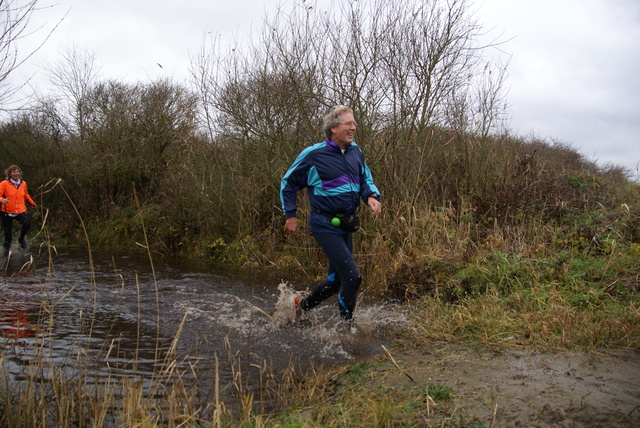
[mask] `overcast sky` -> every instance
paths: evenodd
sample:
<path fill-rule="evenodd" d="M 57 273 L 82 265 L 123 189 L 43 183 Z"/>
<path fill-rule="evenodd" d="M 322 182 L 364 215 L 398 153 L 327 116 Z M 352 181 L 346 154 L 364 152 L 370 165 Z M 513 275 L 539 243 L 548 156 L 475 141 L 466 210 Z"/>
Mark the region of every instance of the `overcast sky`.
<path fill-rule="evenodd" d="M 560 141 L 571 145 L 588 158 L 601 164 L 612 163 L 630 168 L 637 174 L 640 152 L 640 45 L 640 0 L 476 0 L 472 7 L 478 20 L 491 35 L 507 41 L 501 48 L 510 58 L 507 82 L 511 117 L 509 127 L 513 134 Z M 165 75 L 180 81 L 187 77 L 190 56 L 202 47 L 204 34 L 208 31 L 230 41 L 236 36 L 241 38 L 260 28 L 267 13 L 273 15 L 276 6 L 302 0 L 113 0 L 105 1 L 83 0 L 41 0 L 40 5 L 54 5 L 35 14 L 31 25 L 45 23 L 50 27 L 66 15 L 42 49 L 13 78 L 40 72 L 36 66 L 44 60 L 55 62 L 63 48 L 73 45 L 96 53 L 101 77 L 130 81 L 149 81 Z"/>

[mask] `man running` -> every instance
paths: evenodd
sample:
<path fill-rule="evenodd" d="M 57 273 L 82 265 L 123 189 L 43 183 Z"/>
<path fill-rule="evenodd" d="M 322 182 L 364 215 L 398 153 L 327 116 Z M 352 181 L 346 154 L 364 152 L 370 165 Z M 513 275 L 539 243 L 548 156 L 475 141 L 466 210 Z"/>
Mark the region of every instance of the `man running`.
<path fill-rule="evenodd" d="M 361 199 L 369 206 L 374 217 L 381 213 L 380 193 L 375 185 L 361 150 L 354 141 L 356 125 L 352 111 L 348 106 L 335 106 L 323 119 L 323 128 L 327 139 L 302 151 L 282 179 L 280 196 L 286 219 L 285 227 L 291 233 L 295 233 L 301 223 L 297 218 L 296 196 L 300 189 L 307 188 L 311 209 L 309 224 L 312 234 L 329 260 L 327 279 L 318 284 L 307 297 L 296 296 L 292 299 L 296 316 L 315 307 L 329 297 L 337 293 L 338 306 L 341 318 L 346 321 L 351 321 L 355 310 L 357 293 L 362 279 L 356 262 L 353 256 L 353 232 L 359 228 L 359 220 L 355 215 Z"/>

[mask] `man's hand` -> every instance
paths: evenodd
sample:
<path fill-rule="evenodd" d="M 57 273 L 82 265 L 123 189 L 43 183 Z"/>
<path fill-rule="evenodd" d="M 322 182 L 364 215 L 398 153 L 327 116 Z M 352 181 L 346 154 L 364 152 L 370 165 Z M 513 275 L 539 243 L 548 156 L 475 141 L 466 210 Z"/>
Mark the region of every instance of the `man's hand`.
<path fill-rule="evenodd" d="M 298 228 L 300 224 L 299 220 L 295 217 L 291 217 L 286 219 L 285 228 L 292 234 L 294 234 Z"/>
<path fill-rule="evenodd" d="M 374 217 L 380 214 L 381 212 L 381 204 L 377 199 L 373 197 L 369 197 L 367 201 L 367 205 L 372 209 L 372 216 Z"/>

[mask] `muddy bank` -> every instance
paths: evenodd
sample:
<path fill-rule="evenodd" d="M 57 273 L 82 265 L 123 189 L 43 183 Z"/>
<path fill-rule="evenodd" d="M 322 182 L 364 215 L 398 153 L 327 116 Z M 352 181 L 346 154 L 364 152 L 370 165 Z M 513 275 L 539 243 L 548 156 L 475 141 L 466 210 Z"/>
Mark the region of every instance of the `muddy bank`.
<path fill-rule="evenodd" d="M 446 419 L 452 422 L 462 420 L 479 422 L 491 427 L 640 427 L 640 352 L 632 350 L 613 350 L 590 355 L 544 353 L 526 350 L 514 350 L 497 353 L 442 344 L 422 352 L 415 351 L 394 356 L 404 374 L 392 365 L 378 366 L 372 378 L 372 388 L 414 389 L 418 386 L 438 385 L 450 388 L 453 392 L 453 399 L 447 403 L 433 403 L 434 412 L 421 418 L 423 426 L 433 426 Z"/>

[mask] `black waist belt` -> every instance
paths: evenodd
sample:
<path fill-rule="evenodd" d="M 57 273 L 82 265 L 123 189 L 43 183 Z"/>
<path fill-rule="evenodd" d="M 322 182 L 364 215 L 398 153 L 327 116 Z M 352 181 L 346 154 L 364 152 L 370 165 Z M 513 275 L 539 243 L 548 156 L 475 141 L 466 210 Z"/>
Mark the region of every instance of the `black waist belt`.
<path fill-rule="evenodd" d="M 345 216 L 354 215 L 352 214 L 346 214 L 336 213 L 334 214 L 326 212 L 320 210 L 315 207 L 311 207 L 312 211 L 318 214 L 325 216 L 329 218 Z"/>

